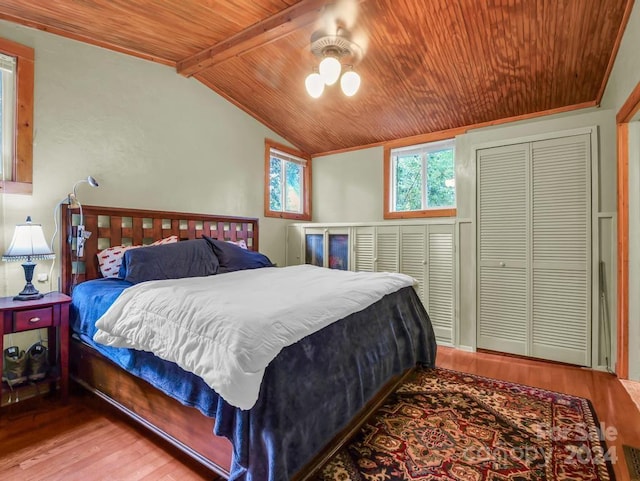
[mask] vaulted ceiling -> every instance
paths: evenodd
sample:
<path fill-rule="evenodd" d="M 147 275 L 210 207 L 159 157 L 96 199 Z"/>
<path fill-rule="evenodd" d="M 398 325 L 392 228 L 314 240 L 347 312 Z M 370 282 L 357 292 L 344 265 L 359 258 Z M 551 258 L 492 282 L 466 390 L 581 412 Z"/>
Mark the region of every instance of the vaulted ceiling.
<path fill-rule="evenodd" d="M 0 0 L 0 18 L 176 67 L 177 74 L 193 76 L 309 154 L 330 152 L 446 130 L 586 106 L 599 104 L 634 0 L 332 0 L 113 0 Z M 319 61 L 310 51 L 310 36 L 319 29 L 329 32 L 337 26 L 347 27 L 365 53 L 354 67 L 361 76 L 363 85 L 355 96 L 347 99 L 337 86 L 328 87 L 320 98 L 312 99 L 305 91 L 304 80 Z"/>

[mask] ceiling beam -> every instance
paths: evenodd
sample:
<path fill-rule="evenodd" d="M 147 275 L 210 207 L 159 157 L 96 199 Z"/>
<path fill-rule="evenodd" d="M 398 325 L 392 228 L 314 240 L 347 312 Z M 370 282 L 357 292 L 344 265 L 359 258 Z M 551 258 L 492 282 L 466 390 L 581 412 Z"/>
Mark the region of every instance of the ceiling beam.
<path fill-rule="evenodd" d="M 177 72 L 183 76 L 190 77 L 207 68 L 281 38 L 308 24 L 316 21 L 328 0 L 303 0 L 257 23 L 218 43 L 182 60 L 177 63 Z"/>

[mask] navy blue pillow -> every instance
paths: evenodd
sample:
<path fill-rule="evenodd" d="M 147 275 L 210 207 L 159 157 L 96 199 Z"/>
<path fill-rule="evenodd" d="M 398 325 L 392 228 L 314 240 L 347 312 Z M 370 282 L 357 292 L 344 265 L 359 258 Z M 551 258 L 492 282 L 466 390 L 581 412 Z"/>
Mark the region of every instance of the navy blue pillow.
<path fill-rule="evenodd" d="M 214 239 L 207 236 L 202 237 L 212 245 L 215 254 L 219 261 L 219 266 L 218 273 L 223 273 L 236 271 L 240 270 L 251 269 L 266 267 L 274 267 L 270 260 L 263 254 L 245 249 L 231 243 Z"/>
<path fill-rule="evenodd" d="M 126 251 L 123 259 L 124 279 L 133 283 L 154 280 L 208 276 L 218 273 L 219 263 L 210 245 L 203 239 L 194 239 L 170 244 L 138 248 Z"/>

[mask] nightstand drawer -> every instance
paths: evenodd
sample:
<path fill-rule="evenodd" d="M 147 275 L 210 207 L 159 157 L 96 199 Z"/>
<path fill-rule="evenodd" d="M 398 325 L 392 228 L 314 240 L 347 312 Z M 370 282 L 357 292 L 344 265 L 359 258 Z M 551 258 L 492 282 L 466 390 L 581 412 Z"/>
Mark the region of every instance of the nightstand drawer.
<path fill-rule="evenodd" d="M 34 309 L 14 312 L 14 332 L 16 332 L 52 326 L 53 324 L 53 314 L 51 306 L 46 308 Z"/>

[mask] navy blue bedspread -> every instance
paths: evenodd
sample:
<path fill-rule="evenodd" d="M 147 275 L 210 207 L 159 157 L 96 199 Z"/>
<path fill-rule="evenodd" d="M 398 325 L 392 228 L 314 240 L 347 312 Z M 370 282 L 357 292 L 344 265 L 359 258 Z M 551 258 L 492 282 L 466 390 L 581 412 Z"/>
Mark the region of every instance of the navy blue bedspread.
<path fill-rule="evenodd" d="M 147 352 L 102 346 L 93 342 L 95 322 L 130 283 L 115 279 L 101 279 L 80 284 L 74 289 L 71 313 L 72 329 L 100 352 L 131 373 L 147 381 L 184 404 L 196 407 L 205 415 L 216 418 L 214 434 L 227 437 L 235 447 L 230 479 L 249 481 L 287 481 L 333 438 L 390 378 L 419 363 L 434 366 L 436 351 L 435 337 L 429 318 L 412 287 L 408 287 L 389 295 L 362 311 L 353 314 L 284 349 L 266 369 L 258 401 L 252 409 L 244 411 L 229 405 L 198 377 L 183 370 L 175 364 L 162 360 Z"/>

